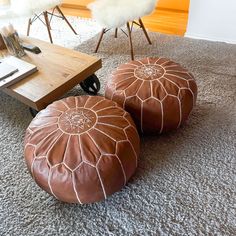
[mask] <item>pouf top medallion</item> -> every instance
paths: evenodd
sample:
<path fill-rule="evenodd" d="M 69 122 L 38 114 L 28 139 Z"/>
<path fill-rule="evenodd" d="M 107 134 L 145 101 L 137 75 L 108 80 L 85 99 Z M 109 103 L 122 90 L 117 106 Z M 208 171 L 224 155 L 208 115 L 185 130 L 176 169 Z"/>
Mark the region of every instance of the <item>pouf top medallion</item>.
<path fill-rule="evenodd" d="M 62 131 L 66 133 L 73 134 L 80 134 L 85 132 L 92 128 L 96 123 L 97 120 L 95 112 L 92 111 L 92 110 L 84 108 L 75 108 L 67 111 L 62 114 L 59 120 L 59 126 Z"/>
<path fill-rule="evenodd" d="M 147 64 L 149 65 L 144 65 L 140 66 L 134 70 L 134 75 L 138 78 L 144 80 L 152 80 L 160 78 L 164 75 L 165 71 L 164 68 L 159 65 L 151 64 Z"/>

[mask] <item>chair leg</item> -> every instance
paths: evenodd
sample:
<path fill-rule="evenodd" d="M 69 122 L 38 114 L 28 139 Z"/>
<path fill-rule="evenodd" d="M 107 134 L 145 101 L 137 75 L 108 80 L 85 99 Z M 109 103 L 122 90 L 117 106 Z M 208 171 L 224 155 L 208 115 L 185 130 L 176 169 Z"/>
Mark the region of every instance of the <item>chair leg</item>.
<path fill-rule="evenodd" d="M 141 19 L 142 18 L 139 18 L 139 22 L 142 29 L 150 45 L 151 43 L 152 45 L 152 43 L 149 37 L 145 27 Z"/>
<path fill-rule="evenodd" d="M 119 37 L 118 36 L 118 28 L 116 28 L 115 31 L 115 38 Z"/>
<path fill-rule="evenodd" d="M 43 14 L 44 16 L 47 29 L 50 40 L 51 43 L 53 43 L 53 42 L 50 29 L 50 23 L 48 18 L 48 14 L 47 11 L 44 11 Z"/>
<path fill-rule="evenodd" d="M 127 22 L 127 26 L 128 34 L 130 45 L 131 55 L 131 59 L 134 60 L 133 43 L 132 45 L 132 43 L 131 30 L 129 22 Z"/>
<path fill-rule="evenodd" d="M 56 6 L 57 11 L 61 14 L 62 18 L 63 18 L 74 33 L 75 34 L 77 35 L 77 33 L 74 29 L 70 23 L 61 10 L 59 6 Z"/>
<path fill-rule="evenodd" d="M 103 28 L 99 38 L 99 40 L 96 47 L 95 52 L 96 54 L 98 50 L 101 42 L 104 34 L 105 34 L 106 30 L 107 29 Z"/>
<path fill-rule="evenodd" d="M 32 22 L 31 21 L 31 17 L 28 21 L 27 34 L 28 37 L 30 33 L 30 29 Z"/>

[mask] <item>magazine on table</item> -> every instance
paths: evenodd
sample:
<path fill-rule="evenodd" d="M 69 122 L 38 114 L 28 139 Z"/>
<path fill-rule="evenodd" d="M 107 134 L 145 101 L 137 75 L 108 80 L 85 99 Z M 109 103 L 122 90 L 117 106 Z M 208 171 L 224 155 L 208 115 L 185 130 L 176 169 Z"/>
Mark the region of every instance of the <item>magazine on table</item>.
<path fill-rule="evenodd" d="M 6 88 L 7 87 L 25 78 L 33 73 L 37 71 L 37 67 L 35 65 L 31 64 L 13 56 L 10 56 L 0 59 L 0 89 Z"/>

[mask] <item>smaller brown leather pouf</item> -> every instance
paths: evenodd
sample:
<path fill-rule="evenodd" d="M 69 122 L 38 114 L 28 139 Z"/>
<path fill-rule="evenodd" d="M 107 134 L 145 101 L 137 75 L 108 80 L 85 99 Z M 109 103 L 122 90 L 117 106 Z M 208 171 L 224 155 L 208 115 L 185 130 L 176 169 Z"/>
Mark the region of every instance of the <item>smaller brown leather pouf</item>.
<path fill-rule="evenodd" d="M 60 200 L 69 203 L 90 203 L 102 200 L 113 193 L 120 190 L 134 173 L 137 166 L 137 160 L 139 153 L 140 140 L 134 123 L 130 115 L 117 105 L 116 103 L 101 97 L 79 96 L 81 97 L 72 97 L 55 102 L 39 113 L 32 121 L 27 130 L 25 140 L 25 157 L 28 168 L 36 182 L 40 187 Z"/>
<path fill-rule="evenodd" d="M 186 121 L 196 102 L 197 94 L 197 86 L 192 74 L 178 64 L 165 58 L 147 58 L 139 61 L 132 61 L 128 63 L 120 65 L 117 70 L 113 72 L 112 77 L 108 83 L 105 94 L 106 98 L 110 99 L 118 103 L 131 114 L 141 132 L 146 133 L 160 133 L 172 130 L 177 128 Z"/>

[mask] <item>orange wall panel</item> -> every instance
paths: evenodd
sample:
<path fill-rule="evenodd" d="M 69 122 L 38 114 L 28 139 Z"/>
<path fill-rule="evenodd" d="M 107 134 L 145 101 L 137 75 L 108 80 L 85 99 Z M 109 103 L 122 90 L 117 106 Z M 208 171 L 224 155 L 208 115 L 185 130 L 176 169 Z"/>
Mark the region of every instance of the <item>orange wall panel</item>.
<path fill-rule="evenodd" d="M 66 4 L 71 4 L 85 6 L 90 3 L 94 1 L 95 0 L 63 0 L 63 3 Z"/>
<path fill-rule="evenodd" d="M 159 0 L 157 6 L 159 8 L 166 8 L 176 10 L 188 11 L 189 7 L 190 0 Z"/>

